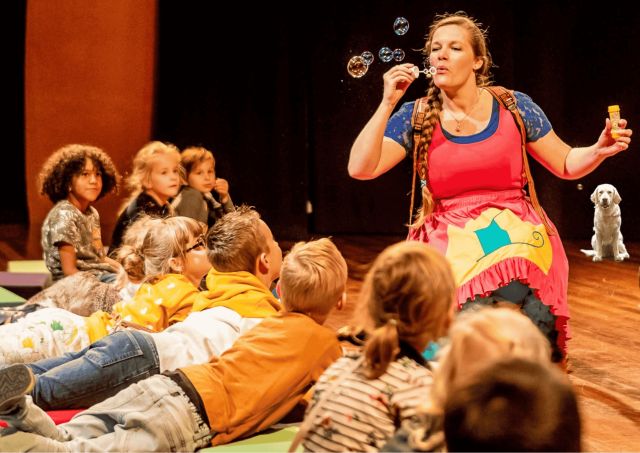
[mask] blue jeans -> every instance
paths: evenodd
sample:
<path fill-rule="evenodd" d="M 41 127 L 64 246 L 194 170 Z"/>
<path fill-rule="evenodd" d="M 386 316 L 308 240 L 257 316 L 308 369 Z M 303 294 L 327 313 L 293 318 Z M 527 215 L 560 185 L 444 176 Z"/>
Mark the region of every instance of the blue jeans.
<path fill-rule="evenodd" d="M 78 352 L 65 354 L 64 356 L 41 360 L 28 365 L 37 377 L 31 395 L 35 404 L 45 410 L 87 408 L 117 393 L 131 384 L 159 373 L 159 359 L 154 341 L 150 334 L 134 330 L 124 330 L 109 335 Z"/>

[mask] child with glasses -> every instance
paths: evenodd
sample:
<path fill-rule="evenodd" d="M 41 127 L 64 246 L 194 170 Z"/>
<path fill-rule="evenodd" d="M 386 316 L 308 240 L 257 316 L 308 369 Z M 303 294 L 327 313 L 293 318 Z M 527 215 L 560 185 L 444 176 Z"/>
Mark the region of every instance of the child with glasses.
<path fill-rule="evenodd" d="M 215 225 L 208 233 L 209 244 L 208 259 L 214 266 L 207 275 L 211 289 L 197 297 L 192 312 L 184 321 L 176 323 L 159 333 L 128 329 L 113 333 L 77 353 L 69 353 L 59 358 L 42 360 L 28 365 L 36 377 L 34 386 L 30 393 L 35 404 L 46 410 L 84 408 L 108 398 L 127 386 L 152 375 L 184 366 L 207 362 L 213 357 L 218 356 L 232 345 L 239 335 L 259 324 L 264 318 L 279 313 L 281 305 L 267 288 L 280 275 L 281 252 L 268 227 L 260 218 L 257 212 L 241 206 L 238 211 L 231 213 Z M 205 250 L 202 235 L 185 252 L 200 253 L 199 249 Z"/>
<path fill-rule="evenodd" d="M 162 219 L 151 219 L 140 250 L 126 245 L 120 252 L 123 260 L 135 257 L 135 265 L 144 275 L 144 281 L 132 299 L 124 300 L 114 305 L 110 313 L 99 311 L 87 317 L 77 315 L 60 308 L 47 308 L 36 311 L 11 324 L 0 326 L 0 364 L 27 363 L 46 358 L 58 357 L 66 353 L 79 351 L 121 326 L 134 325 L 152 331 L 159 331 L 176 322 L 184 320 L 191 310 L 198 293 L 197 284 L 211 267 L 204 248 L 200 250 L 193 249 L 194 241 L 203 233 L 203 225 L 192 219 L 184 217 Z"/>
<path fill-rule="evenodd" d="M 306 394 L 327 366 L 341 356 L 341 350 L 335 332 L 322 326 L 333 308 L 343 308 L 348 266 L 339 251 L 328 238 L 315 241 L 296 244 L 284 261 L 280 281 L 284 312 L 266 319 L 237 340 L 235 344 L 221 356 L 212 358 L 209 363 L 184 367 L 148 378 L 130 386 L 116 395 L 76 415 L 70 422 L 56 426 L 51 419 L 24 394 L 32 384 L 32 376 L 23 369 L 0 371 L 0 384 L 12 380 L 21 391 L 5 391 L 0 394 L 0 416 L 14 429 L 6 430 L 0 441 L 1 448 L 9 450 L 76 451 L 82 450 L 111 451 L 193 451 L 207 446 L 227 443 L 238 438 L 248 436 L 272 426 L 303 401 Z"/>

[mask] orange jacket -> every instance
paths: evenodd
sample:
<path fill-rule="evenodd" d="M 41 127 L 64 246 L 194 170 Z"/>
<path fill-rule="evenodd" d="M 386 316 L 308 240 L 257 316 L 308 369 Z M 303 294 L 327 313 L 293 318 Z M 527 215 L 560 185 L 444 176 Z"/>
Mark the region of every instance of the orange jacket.
<path fill-rule="evenodd" d="M 216 433 L 212 440 L 212 445 L 225 444 L 237 438 L 250 435 L 267 428 L 281 419 L 300 402 L 305 394 L 327 367 L 341 356 L 341 350 L 335 332 L 318 324 L 307 316 L 297 313 L 280 313 L 268 318 L 236 340 L 235 344 L 220 357 L 212 359 L 209 363 L 181 368 L 202 398 L 212 431 Z"/>

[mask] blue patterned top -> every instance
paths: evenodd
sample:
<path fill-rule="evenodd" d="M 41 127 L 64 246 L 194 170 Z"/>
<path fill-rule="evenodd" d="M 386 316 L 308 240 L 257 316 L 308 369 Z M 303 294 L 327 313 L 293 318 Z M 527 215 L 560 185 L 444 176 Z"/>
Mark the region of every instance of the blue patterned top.
<path fill-rule="evenodd" d="M 542 109 L 527 95 L 521 92 L 514 91 L 517 107 L 522 117 L 527 133 L 527 142 L 534 142 L 543 137 L 551 130 L 552 126 Z M 415 101 L 405 103 L 392 115 L 387 124 L 384 135 L 404 147 L 409 156 L 413 151 L 413 136 L 411 124 Z M 497 100 L 493 98 L 492 114 L 488 125 L 482 132 L 468 136 L 454 136 L 442 128 L 442 131 L 446 138 L 454 143 L 467 144 L 481 141 L 492 135 L 498 129 L 499 105 Z"/>

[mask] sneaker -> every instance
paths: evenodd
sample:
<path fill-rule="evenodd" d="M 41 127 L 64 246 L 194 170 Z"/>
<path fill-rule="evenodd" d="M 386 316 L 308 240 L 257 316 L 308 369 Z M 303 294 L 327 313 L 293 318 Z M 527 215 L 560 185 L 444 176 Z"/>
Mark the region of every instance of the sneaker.
<path fill-rule="evenodd" d="M 7 413 L 12 411 L 23 396 L 29 393 L 33 388 L 35 384 L 35 378 L 30 368 L 23 364 L 15 364 L 0 370 L 0 413 Z"/>

